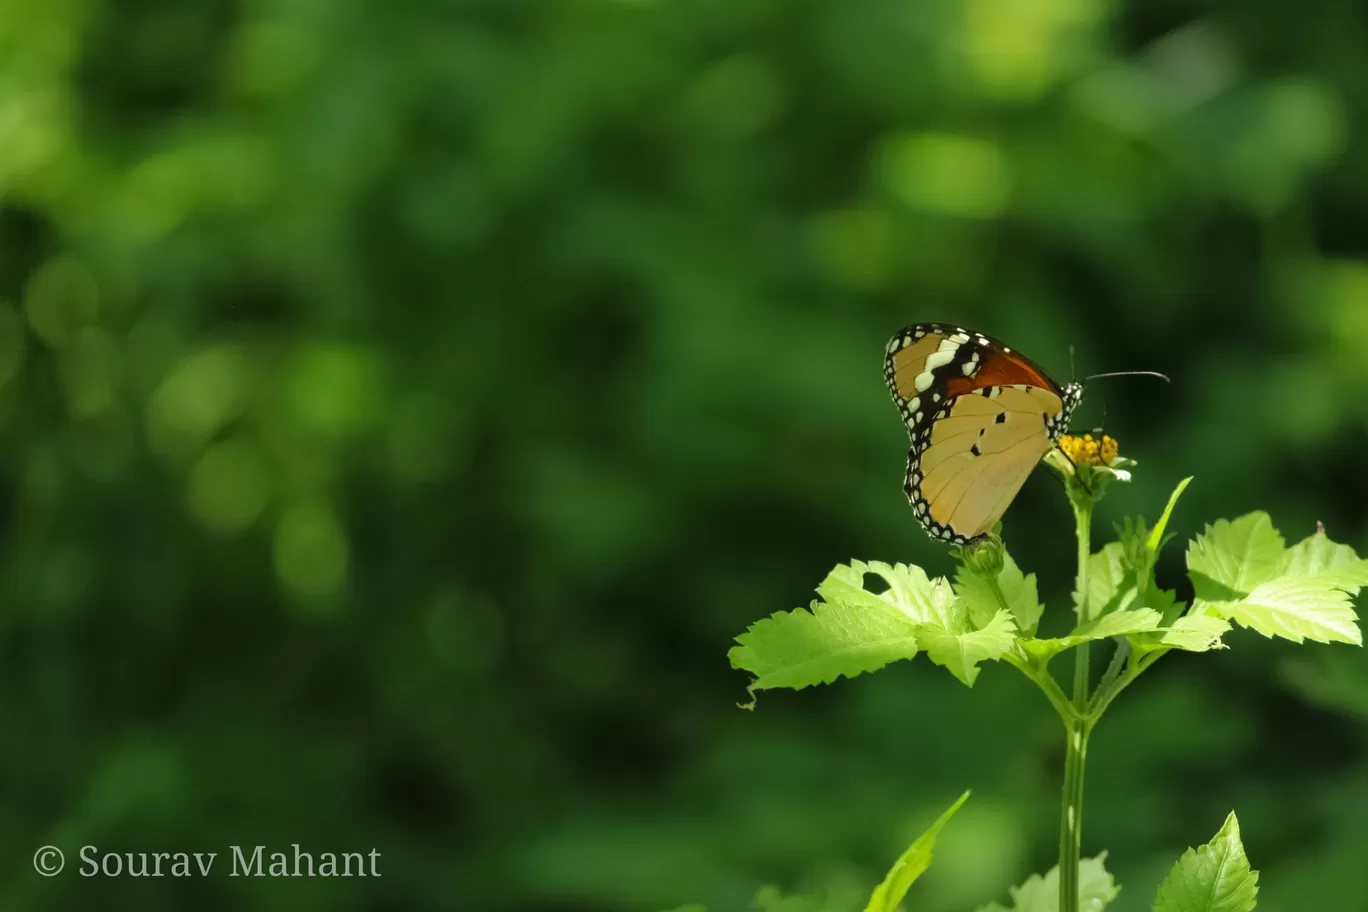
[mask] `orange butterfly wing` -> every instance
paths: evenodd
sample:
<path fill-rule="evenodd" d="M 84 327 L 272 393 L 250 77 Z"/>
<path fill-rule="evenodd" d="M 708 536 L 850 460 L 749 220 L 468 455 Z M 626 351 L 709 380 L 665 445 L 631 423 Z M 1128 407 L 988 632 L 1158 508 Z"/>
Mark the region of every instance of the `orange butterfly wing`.
<path fill-rule="evenodd" d="M 991 531 L 1038 461 L 1057 441 L 1082 393 L 1077 383 L 1061 389 L 1040 366 L 994 339 L 968 329 L 935 323 L 907 326 L 891 339 L 886 349 L 885 379 L 909 431 L 910 444 L 904 488 L 920 522 L 933 537 L 964 544 Z"/>

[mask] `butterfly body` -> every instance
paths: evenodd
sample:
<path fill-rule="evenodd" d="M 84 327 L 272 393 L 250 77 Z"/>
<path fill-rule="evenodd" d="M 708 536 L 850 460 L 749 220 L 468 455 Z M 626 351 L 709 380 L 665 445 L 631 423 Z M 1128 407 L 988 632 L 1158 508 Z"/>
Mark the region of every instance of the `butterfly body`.
<path fill-rule="evenodd" d="M 932 537 L 964 545 L 990 532 L 1010 504 L 1036 464 L 1057 443 L 1082 395 L 1081 384 L 1058 385 L 1039 365 L 995 339 L 969 329 L 938 323 L 922 323 L 902 328 L 887 344 L 884 362 L 885 381 L 909 431 L 909 450 L 904 488 L 919 521 Z"/>

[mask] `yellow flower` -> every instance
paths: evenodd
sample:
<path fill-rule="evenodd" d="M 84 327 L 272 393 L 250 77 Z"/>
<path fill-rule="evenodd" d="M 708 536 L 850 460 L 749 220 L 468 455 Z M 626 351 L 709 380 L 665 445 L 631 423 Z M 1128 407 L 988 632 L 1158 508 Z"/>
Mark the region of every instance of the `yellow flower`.
<path fill-rule="evenodd" d="M 1117 440 L 1104 434 L 1099 441 L 1090 434 L 1080 436 L 1065 435 L 1060 438 L 1055 449 L 1046 454 L 1043 461 L 1059 472 L 1066 481 L 1075 480 L 1086 490 L 1099 497 L 1107 484 L 1114 480 L 1131 481 L 1129 470 L 1136 462 L 1120 455 Z"/>
<path fill-rule="evenodd" d="M 1119 459 L 1119 449 L 1117 441 L 1108 435 L 1103 435 L 1100 441 L 1094 439 L 1091 434 L 1086 434 L 1081 437 L 1066 434 L 1059 439 L 1058 446 L 1075 465 L 1087 465 L 1113 467 Z"/>

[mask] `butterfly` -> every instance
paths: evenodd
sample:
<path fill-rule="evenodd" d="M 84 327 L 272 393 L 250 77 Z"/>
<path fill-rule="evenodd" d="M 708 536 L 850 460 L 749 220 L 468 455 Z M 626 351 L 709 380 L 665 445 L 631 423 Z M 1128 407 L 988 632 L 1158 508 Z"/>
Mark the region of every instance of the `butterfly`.
<path fill-rule="evenodd" d="M 1083 394 L 1083 386 L 1075 381 L 1061 387 L 1036 363 L 997 340 L 969 329 L 938 323 L 921 323 L 902 328 L 887 344 L 883 368 L 887 385 L 908 429 L 910 441 L 904 489 L 920 523 L 932 537 L 964 545 L 990 533 L 1041 458 L 1056 446 Z"/>

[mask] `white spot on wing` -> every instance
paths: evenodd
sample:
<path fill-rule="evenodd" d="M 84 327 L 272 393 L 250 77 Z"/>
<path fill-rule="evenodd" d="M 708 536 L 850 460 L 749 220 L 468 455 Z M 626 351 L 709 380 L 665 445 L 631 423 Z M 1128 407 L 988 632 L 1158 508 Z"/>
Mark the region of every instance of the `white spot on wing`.
<path fill-rule="evenodd" d="M 927 357 L 924 367 L 925 372 L 929 372 L 946 364 L 953 360 L 955 351 L 958 345 L 946 350 L 943 344 L 941 349 Z"/>
<path fill-rule="evenodd" d="M 935 378 L 933 374 L 929 369 L 918 375 L 914 382 L 914 386 L 918 392 L 922 392 L 929 388 Z"/>

